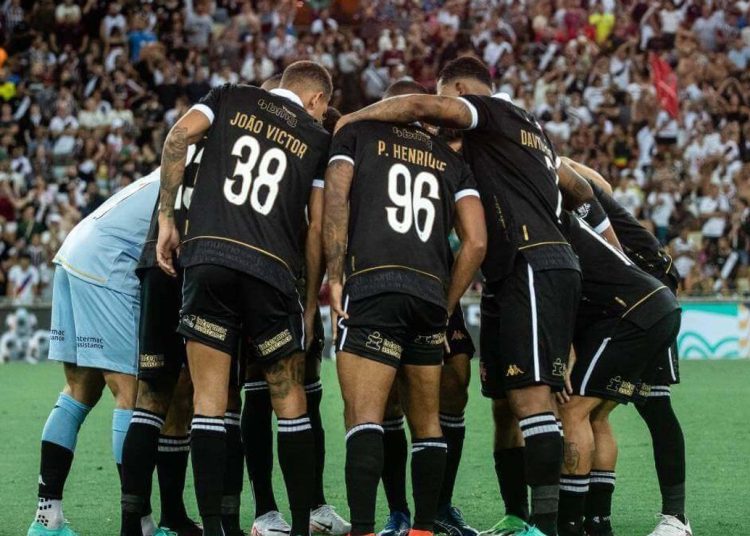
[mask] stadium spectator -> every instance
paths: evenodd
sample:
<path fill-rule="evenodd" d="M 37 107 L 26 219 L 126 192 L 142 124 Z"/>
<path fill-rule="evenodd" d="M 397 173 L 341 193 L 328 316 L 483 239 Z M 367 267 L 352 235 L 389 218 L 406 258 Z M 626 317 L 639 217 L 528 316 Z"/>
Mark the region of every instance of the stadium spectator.
<path fill-rule="evenodd" d="M 353 15 L 338 2 L 194 0 L 44 1 L 6 0 L 0 7 L 3 46 L 0 55 L 0 221 L 8 250 L 25 251 L 35 234 L 52 233 L 56 240 L 41 241 L 49 259 L 67 230 L 111 193 L 158 164 L 162 140 L 170 125 L 213 86 L 234 81 L 259 84 L 296 59 L 312 58 L 330 69 L 336 83 L 335 106 L 346 112 L 378 99 L 391 82 L 408 77 L 434 88 L 435 76 L 444 63 L 464 53 L 484 58 L 492 68 L 496 87 L 538 116 L 560 153 L 597 168 L 614 186 L 616 198 L 637 217 L 649 223 L 666 244 L 688 233 L 698 245 L 727 236 L 729 249 L 737 253 L 737 266 L 721 285 L 720 292 L 742 291 L 736 282 L 747 277 L 750 258 L 742 197 L 750 197 L 750 35 L 748 3 L 654 2 L 509 2 L 466 0 L 362 0 Z M 694 265 L 681 271 L 693 290 L 712 292 L 721 257 L 702 247 L 703 254 L 693 256 Z M 672 98 L 657 88 L 656 82 L 677 92 Z"/>

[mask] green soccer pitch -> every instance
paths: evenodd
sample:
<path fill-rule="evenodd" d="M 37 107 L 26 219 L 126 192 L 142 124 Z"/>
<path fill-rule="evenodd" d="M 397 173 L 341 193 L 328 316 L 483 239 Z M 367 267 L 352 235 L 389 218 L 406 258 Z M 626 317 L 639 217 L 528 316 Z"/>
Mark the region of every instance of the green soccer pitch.
<path fill-rule="evenodd" d="M 683 385 L 674 389 L 674 402 L 686 435 L 688 467 L 688 513 L 697 536 L 713 536 L 744 533 L 750 495 L 750 427 L 747 423 L 750 394 L 750 361 L 682 362 Z M 0 367 L 0 536 L 24 536 L 35 512 L 40 433 L 46 418 L 63 383 L 62 368 L 52 363 L 35 366 L 14 363 Z M 74 529 L 84 536 L 114 536 L 119 532 L 119 488 L 111 453 L 111 397 L 105 395 L 99 405 L 89 416 L 79 436 L 76 456 L 65 494 L 64 510 Z M 660 505 L 648 431 L 633 408 L 623 407 L 614 413 L 614 425 L 620 448 L 613 519 L 618 536 L 645 536 L 655 524 L 654 516 Z M 478 529 L 487 529 L 503 513 L 494 473 L 491 447 L 492 427 L 488 402 L 480 396 L 476 362 L 467 417 L 467 439 L 454 502 L 463 510 L 468 521 Z M 347 517 L 344 483 L 344 453 L 342 407 L 333 364 L 327 361 L 323 366 L 324 400 L 322 408 L 327 435 L 326 489 L 328 501 Z M 253 508 L 248 482 L 243 493 L 243 528 L 249 530 Z M 277 496 L 288 519 L 279 469 L 275 470 Z M 185 493 L 190 514 L 197 514 L 191 483 Z M 378 504 L 378 523 L 385 519 L 385 502 L 381 493 Z M 155 493 L 154 510 L 158 513 L 158 500 Z"/>

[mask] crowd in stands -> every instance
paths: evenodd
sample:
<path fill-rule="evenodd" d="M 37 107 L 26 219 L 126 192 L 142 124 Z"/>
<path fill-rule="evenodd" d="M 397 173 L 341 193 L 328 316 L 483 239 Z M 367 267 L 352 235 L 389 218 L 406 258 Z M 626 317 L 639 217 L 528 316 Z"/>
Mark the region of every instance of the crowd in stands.
<path fill-rule="evenodd" d="M 389 83 L 409 76 L 433 90 L 440 67 L 457 55 L 476 54 L 491 67 L 498 90 L 508 93 L 517 104 L 535 113 L 560 152 L 597 169 L 613 184 L 615 198 L 650 227 L 669 248 L 689 294 L 750 293 L 748 262 L 750 258 L 750 39 L 748 1 L 484 0 L 362 0 L 358 1 L 186 0 L 3 0 L 0 11 L 0 171 L 0 293 L 20 302 L 51 298 L 51 258 L 70 229 L 114 192 L 158 166 L 162 138 L 176 119 L 211 88 L 231 81 L 258 84 L 297 59 L 314 59 L 334 74 L 336 90 L 332 104 L 345 113 L 379 99 Z"/>

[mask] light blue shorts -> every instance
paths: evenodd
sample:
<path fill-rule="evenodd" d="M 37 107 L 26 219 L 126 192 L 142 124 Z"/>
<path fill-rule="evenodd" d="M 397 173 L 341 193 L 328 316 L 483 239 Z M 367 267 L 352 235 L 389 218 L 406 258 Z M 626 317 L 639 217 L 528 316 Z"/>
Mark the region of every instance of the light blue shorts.
<path fill-rule="evenodd" d="M 62 266 L 56 266 L 54 277 L 49 359 L 103 370 L 136 375 L 138 354 L 138 324 L 140 304 L 138 298 L 87 282 L 70 274 Z"/>

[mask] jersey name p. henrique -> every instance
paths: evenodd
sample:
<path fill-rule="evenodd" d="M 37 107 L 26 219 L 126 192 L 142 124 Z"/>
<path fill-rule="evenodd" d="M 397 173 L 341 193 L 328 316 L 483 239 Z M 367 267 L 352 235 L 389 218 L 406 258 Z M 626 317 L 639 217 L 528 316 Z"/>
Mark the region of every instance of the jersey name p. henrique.
<path fill-rule="evenodd" d="M 354 165 L 354 174 L 350 192 L 349 233 L 346 260 L 346 295 L 353 300 L 389 292 L 410 294 L 442 307 L 446 307 L 446 292 L 450 277 L 450 248 L 448 237 L 454 225 L 455 203 L 465 196 L 479 196 L 472 174 L 465 162 L 442 140 L 420 127 L 365 121 L 346 125 L 333 138 L 330 161 L 345 160 Z"/>
<path fill-rule="evenodd" d="M 622 252 L 610 244 L 585 222 L 572 213 L 564 212 L 563 217 L 568 227 L 568 236 L 580 260 L 583 278 L 582 297 L 578 313 L 578 325 L 584 329 L 591 323 L 604 318 L 623 318 L 637 325 L 642 329 L 648 329 L 666 315 L 680 308 L 676 298 L 667 286 L 641 269 Z"/>
<path fill-rule="evenodd" d="M 500 280 L 510 274 L 513 269 L 517 255 L 521 253 L 534 270 L 553 269 L 580 269 L 577 259 L 564 234 L 560 220 L 562 199 L 558 186 L 557 169 L 560 165 L 560 159 L 534 116 L 511 102 L 505 93 L 492 96 L 467 95 L 460 98 L 470 110 L 473 117 L 471 127 L 463 132 L 463 154 L 475 176 L 484 205 L 488 226 L 488 249 L 481 269 L 488 282 Z"/>
<path fill-rule="evenodd" d="M 306 210 L 312 187 L 322 187 L 330 136 L 306 111 L 298 97 L 288 90 L 278 89 L 268 92 L 252 86 L 228 84 L 214 89 L 193 107 L 207 116 L 212 123 L 203 141 L 204 149 L 196 176 L 182 244 L 181 263 L 184 268 L 201 264 L 215 264 L 243 272 L 263 280 L 284 292 L 292 293 L 304 267 L 304 230 L 306 226 Z"/>
<path fill-rule="evenodd" d="M 599 233 L 611 225 L 625 253 L 634 262 L 643 270 L 663 282 L 667 283 L 673 291 L 679 279 L 679 275 L 673 265 L 671 257 L 666 253 L 654 235 L 650 232 L 610 195 L 595 183 L 589 181 L 603 211 L 592 210 L 592 203 L 585 203 L 575 212 Z"/>
<path fill-rule="evenodd" d="M 175 200 L 174 217 L 175 224 L 181 236 L 184 235 L 187 210 L 189 209 L 196 175 L 202 158 L 203 150 L 202 142 L 189 146 L 183 180 Z M 156 250 L 159 229 L 158 222 L 158 211 L 160 202 L 157 197 L 153 210 L 146 240 L 138 263 L 137 270 L 139 274 L 145 269 L 157 267 Z"/>
<path fill-rule="evenodd" d="M 108 199 L 74 228 L 66 238 L 53 261 L 72 275 L 91 283 L 133 296 L 139 294 L 139 281 L 135 272 L 149 228 L 153 206 L 158 196 L 160 185 L 160 168 L 127 186 Z"/>

